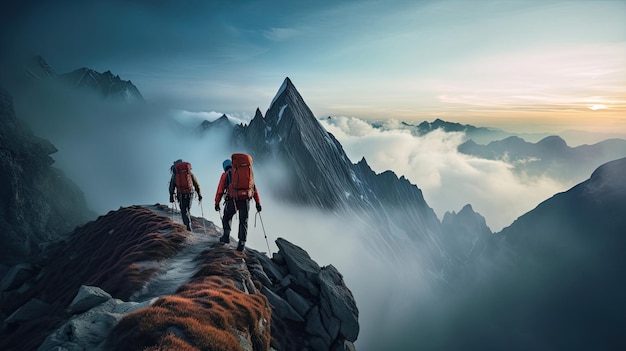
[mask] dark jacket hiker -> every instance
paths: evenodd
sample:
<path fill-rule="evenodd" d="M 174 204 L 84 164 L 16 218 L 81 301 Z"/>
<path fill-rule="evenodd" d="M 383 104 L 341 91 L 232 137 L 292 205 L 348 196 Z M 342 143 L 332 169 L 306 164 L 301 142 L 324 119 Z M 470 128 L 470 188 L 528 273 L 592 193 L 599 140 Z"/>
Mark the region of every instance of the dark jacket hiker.
<path fill-rule="evenodd" d="M 196 177 L 191 171 L 191 164 L 179 159 L 171 166 L 172 175 L 169 185 L 170 202 L 174 202 L 174 195 L 176 192 L 176 199 L 180 205 L 181 214 L 183 222 L 189 231 L 191 231 L 191 224 L 190 209 L 194 191 L 198 193 L 198 200 L 201 201 L 202 199 L 200 187 Z"/>

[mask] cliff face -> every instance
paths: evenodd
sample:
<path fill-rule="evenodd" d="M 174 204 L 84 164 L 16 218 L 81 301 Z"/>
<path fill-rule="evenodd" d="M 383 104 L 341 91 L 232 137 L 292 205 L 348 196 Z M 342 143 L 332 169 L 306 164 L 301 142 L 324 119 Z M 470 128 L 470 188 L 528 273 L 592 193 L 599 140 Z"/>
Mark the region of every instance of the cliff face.
<path fill-rule="evenodd" d="M 276 239 L 279 250 L 273 257 L 249 248 L 242 252 L 219 242 L 221 231 L 210 222 L 194 217 L 192 221 L 193 232 L 188 232 L 180 222 L 180 215 L 164 205 L 134 206 L 113 211 L 75 230 L 67 241 L 49 247 L 37 265 L 14 267 L 15 274 L 2 280 L 3 327 L 0 331 L 0 348 L 25 350 L 78 349 L 122 350 L 169 349 L 238 350 L 330 350 L 351 350 L 359 332 L 358 310 L 351 292 L 344 284 L 342 276 L 333 266 L 321 267 L 301 248 L 283 239 Z"/>
<path fill-rule="evenodd" d="M 57 151 L 49 141 L 38 138 L 17 119 L 11 96 L 5 90 L 0 90 L 0 166 L 0 240 L 0 265 L 11 265 L 22 261 L 26 257 L 37 253 L 40 246 L 63 237 L 77 225 L 85 222 L 94 215 L 87 209 L 82 192 L 57 169 L 51 166 L 54 161 L 49 155 Z"/>

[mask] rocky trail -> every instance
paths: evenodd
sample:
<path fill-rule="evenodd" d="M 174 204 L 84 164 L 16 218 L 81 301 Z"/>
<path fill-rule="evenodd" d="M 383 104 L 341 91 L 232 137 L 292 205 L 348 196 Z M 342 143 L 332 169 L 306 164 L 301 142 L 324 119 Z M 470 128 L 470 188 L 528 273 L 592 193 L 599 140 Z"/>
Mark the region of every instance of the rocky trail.
<path fill-rule="evenodd" d="M 216 227 L 215 224 L 203 218 L 196 217 L 192 217 L 192 232 L 190 232 L 185 243 L 185 247 L 175 256 L 158 263 L 158 267 L 159 273 L 148 282 L 141 291 L 137 292 L 131 297 L 131 301 L 141 302 L 161 296 L 170 295 L 174 293 L 176 289 L 188 281 L 197 272 L 199 268 L 197 259 L 200 253 L 212 247 L 219 245 L 224 245 L 219 242 L 219 238 L 222 234 L 221 228 Z M 158 214 L 172 219 L 174 222 L 183 226 L 182 218 L 179 211 L 172 211 L 171 207 L 166 210 L 159 206 L 155 205 L 143 206 Z"/>

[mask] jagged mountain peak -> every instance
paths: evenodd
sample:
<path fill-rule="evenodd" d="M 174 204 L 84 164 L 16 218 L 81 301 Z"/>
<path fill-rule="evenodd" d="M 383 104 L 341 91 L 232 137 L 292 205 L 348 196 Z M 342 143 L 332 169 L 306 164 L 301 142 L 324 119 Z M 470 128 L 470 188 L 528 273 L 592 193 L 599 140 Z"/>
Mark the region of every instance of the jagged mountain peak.
<path fill-rule="evenodd" d="M 120 99 L 129 102 L 143 102 L 144 98 L 134 84 L 129 80 L 122 80 L 119 75 L 114 75 L 110 70 L 100 73 L 92 69 L 86 67 L 82 67 L 71 72 L 59 75 L 60 79 L 74 88 L 84 89 L 97 92 L 106 98 Z"/>
<path fill-rule="evenodd" d="M 297 91 L 295 87 L 289 78 L 287 76 L 278 90 L 275 96 L 270 104 L 270 108 L 271 108 L 276 100 L 286 91 L 293 90 L 297 93 Z"/>
<path fill-rule="evenodd" d="M 233 122 L 231 122 L 229 118 L 224 114 L 217 119 L 213 121 L 205 120 L 201 123 L 200 128 L 203 131 L 214 128 L 218 128 L 227 127 L 232 128 L 233 126 Z"/>
<path fill-rule="evenodd" d="M 369 167 L 369 165 L 365 157 L 363 156 L 359 162 L 356 164 L 359 166 L 364 166 Z"/>

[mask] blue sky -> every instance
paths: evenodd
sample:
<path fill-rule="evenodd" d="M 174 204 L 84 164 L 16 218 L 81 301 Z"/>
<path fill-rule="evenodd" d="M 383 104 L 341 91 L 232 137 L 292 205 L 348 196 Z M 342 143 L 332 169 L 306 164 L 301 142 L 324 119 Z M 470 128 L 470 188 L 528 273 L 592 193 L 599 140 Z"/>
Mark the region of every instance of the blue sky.
<path fill-rule="evenodd" d="M 5 9 L 2 42 L 4 52 L 41 54 L 60 74 L 84 66 L 101 71 L 109 70 L 133 81 L 148 100 L 166 102 L 176 108 L 191 111 L 214 111 L 242 117 L 251 117 L 258 106 L 264 112 L 285 77 L 290 77 L 316 116 L 350 116 L 372 120 L 392 118 L 416 122 L 438 118 L 457 122 L 498 127 L 513 131 L 557 131 L 574 128 L 597 131 L 626 132 L 626 1 L 396 1 L 62 1 L 58 2 L 26 1 Z"/>

